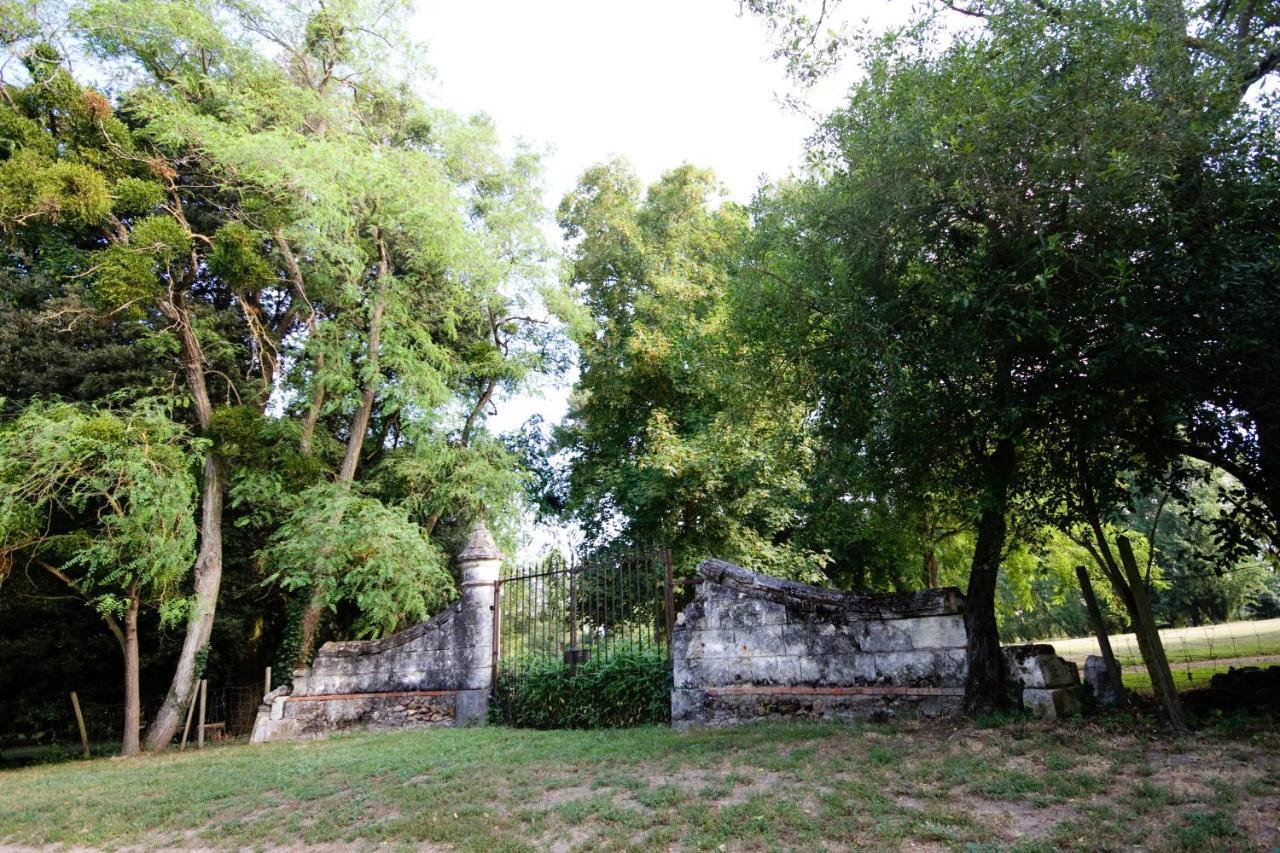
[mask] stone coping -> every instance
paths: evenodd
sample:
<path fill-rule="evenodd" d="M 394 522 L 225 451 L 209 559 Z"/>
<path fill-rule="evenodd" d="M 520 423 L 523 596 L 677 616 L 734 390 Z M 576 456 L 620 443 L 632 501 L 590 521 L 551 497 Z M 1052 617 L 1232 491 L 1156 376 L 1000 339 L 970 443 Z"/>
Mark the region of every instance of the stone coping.
<path fill-rule="evenodd" d="M 938 687 L 924 686 L 920 687 L 887 685 L 869 686 L 823 687 L 774 685 L 733 685 L 735 686 L 701 688 L 702 692 L 712 696 L 757 695 L 836 696 L 858 696 L 862 695 L 885 696 L 964 696 L 964 687 Z M 696 691 L 700 688 L 688 688 Z"/>
<path fill-rule="evenodd" d="M 697 571 L 705 579 L 754 598 L 773 601 L 802 611 L 851 614 L 868 618 L 893 619 L 963 614 L 966 600 L 960 590 L 952 587 L 908 593 L 853 593 L 821 588 L 754 572 L 718 559 L 708 559 L 699 564 Z"/>
<path fill-rule="evenodd" d="M 332 641 L 324 644 L 317 653 L 313 666 L 323 658 L 337 658 L 379 654 L 403 645 L 432 631 L 439 630 L 461 611 L 461 601 L 455 601 L 442 611 L 426 621 L 410 627 L 382 639 L 357 641 Z"/>

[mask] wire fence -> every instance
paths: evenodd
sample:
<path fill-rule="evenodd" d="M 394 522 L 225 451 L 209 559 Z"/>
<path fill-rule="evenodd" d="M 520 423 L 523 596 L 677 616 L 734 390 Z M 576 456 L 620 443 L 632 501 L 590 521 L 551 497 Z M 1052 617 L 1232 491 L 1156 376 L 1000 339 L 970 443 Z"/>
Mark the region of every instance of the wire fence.
<path fill-rule="evenodd" d="M 1280 665 L 1280 618 L 1161 630 L 1159 634 L 1178 688 L 1182 690 L 1208 686 L 1212 675 L 1239 667 Z M 1110 636 L 1110 642 L 1129 687 L 1149 688 L 1140 651 L 1134 634 L 1115 634 Z M 1055 647 L 1057 654 L 1082 666 L 1088 656 L 1101 654 L 1095 637 L 1044 640 Z"/>

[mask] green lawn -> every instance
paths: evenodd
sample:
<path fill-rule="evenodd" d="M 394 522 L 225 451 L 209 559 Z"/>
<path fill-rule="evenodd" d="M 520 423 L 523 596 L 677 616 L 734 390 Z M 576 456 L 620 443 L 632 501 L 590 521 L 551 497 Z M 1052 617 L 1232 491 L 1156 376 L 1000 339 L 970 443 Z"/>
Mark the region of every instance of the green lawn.
<path fill-rule="evenodd" d="M 1176 690 L 1180 692 L 1208 687 L 1214 674 L 1228 671 L 1231 667 L 1227 665 L 1210 665 L 1202 666 L 1170 664 Z M 1155 693 L 1150 676 L 1146 669 L 1138 671 L 1127 671 L 1122 674 L 1123 683 L 1130 690 L 1148 693 Z"/>
<path fill-rule="evenodd" d="M 226 746 L 153 758 L 77 762 L 0 772 L 0 845 L 259 847 L 324 843 L 424 845 L 470 850 L 581 849 L 813 849 L 825 845 L 877 849 L 1178 849 L 1191 850 L 1272 848 L 1280 809 L 1280 737 L 1273 729 L 1247 736 L 1204 734 L 1174 742 L 1086 723 L 1051 725 L 1021 721 L 984 729 L 954 720 L 854 726 L 774 724 L 681 733 L 658 727 L 604 732 L 541 732 L 495 728 L 350 735 L 317 742 Z"/>

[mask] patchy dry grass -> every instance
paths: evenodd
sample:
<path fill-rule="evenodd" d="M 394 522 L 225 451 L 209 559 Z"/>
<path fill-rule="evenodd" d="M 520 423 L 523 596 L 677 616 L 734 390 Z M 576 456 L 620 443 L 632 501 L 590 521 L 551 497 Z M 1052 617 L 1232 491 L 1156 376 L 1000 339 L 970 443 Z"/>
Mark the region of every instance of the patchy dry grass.
<path fill-rule="evenodd" d="M 367 847 L 379 844 L 444 849 L 819 849 L 824 848 L 1004 850 L 1271 849 L 1280 843 L 1280 735 L 1273 731 L 1164 740 L 1145 732 L 1078 723 L 1053 726 L 1019 721 L 988 728 L 957 722 L 917 722 L 854 726 L 773 724 L 681 733 L 659 728 L 596 732 L 537 732 L 498 728 L 349 735 L 322 742 L 220 747 L 196 754 L 73 763 L 0 772 L 0 843 L 92 847 Z"/>

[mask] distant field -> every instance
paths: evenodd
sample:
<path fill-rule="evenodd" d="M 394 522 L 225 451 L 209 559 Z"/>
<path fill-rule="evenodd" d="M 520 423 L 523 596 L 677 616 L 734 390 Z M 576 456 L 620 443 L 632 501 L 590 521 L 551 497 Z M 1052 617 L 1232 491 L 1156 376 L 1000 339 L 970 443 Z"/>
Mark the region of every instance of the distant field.
<path fill-rule="evenodd" d="M 1160 635 L 1171 666 L 1175 671 L 1191 663 L 1255 657 L 1280 657 L 1280 619 L 1228 623 L 1211 626 L 1161 630 Z M 1087 656 L 1100 654 L 1096 640 L 1093 636 L 1085 638 L 1043 640 L 1055 647 L 1058 655 L 1077 662 L 1082 668 Z M 1121 666 L 1135 666 L 1143 664 L 1133 633 L 1110 636 L 1111 644 Z"/>

